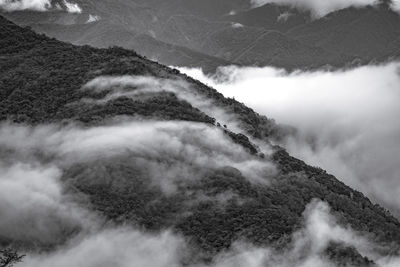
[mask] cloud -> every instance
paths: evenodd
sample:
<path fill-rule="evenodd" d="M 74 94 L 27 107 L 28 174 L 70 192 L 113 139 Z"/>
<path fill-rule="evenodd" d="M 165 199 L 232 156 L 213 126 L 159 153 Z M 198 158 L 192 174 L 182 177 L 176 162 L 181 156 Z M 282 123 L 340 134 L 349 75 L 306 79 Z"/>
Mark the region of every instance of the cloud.
<path fill-rule="evenodd" d="M 234 142 L 219 128 L 199 123 L 179 122 L 171 121 L 167 122 L 153 121 L 134 121 L 89 128 L 77 127 L 73 125 L 62 127 L 51 125 L 34 127 L 4 124 L 0 129 L 0 147 L 17 154 L 10 157 L 19 158 L 28 158 L 32 155 L 41 154 L 45 158 L 55 158 L 60 166 L 70 165 L 76 163 L 89 162 L 99 159 L 127 155 L 141 161 L 140 167 L 145 169 L 155 181 L 162 182 L 163 188 L 167 189 L 177 181 L 189 178 L 194 179 L 205 171 L 229 166 L 239 169 L 247 178 L 260 182 L 266 182 L 275 170 L 274 166 L 266 160 L 251 155 L 242 147 Z"/>
<path fill-rule="evenodd" d="M 293 14 L 288 11 L 282 13 L 278 16 L 277 21 L 283 23 L 287 21 L 292 15 Z"/>
<path fill-rule="evenodd" d="M 38 11 L 42 12 L 49 11 L 56 9 L 63 10 L 70 13 L 80 13 L 83 11 L 77 3 L 73 3 L 66 0 L 62 0 L 62 6 L 59 2 L 54 4 L 52 0 L 0 0 L 0 8 L 8 12 L 27 10 Z"/>
<path fill-rule="evenodd" d="M 71 266 L 78 267 L 106 267 L 110 266 L 119 267 L 129 267 L 133 266 L 150 267 L 156 266 L 161 267 L 168 267 L 181 266 L 180 261 L 181 255 L 185 251 L 184 242 L 181 238 L 166 231 L 160 234 L 145 234 L 133 229 L 127 228 L 116 228 L 112 229 L 105 229 L 82 238 L 73 240 L 67 245 L 53 252 L 36 255 L 37 254 L 31 254 L 26 257 L 22 263 L 15 265 L 17 267 L 33 266 L 50 267 L 67 267 Z"/>
<path fill-rule="evenodd" d="M 4 162 L 0 162 L 0 237 L 31 245 L 56 245 L 63 242 L 67 238 L 75 232 L 79 232 L 85 228 L 90 228 L 88 221 L 91 216 L 88 212 L 74 204 L 68 197 L 63 194 L 59 179 L 61 172 L 56 166 L 44 166 L 21 163 L 15 163 L 10 166 L 6 166 Z"/>
<path fill-rule="evenodd" d="M 309 164 L 321 167 L 334 174 L 347 184 L 365 193 L 374 200 L 398 213 L 400 186 L 398 178 L 400 171 L 400 125 L 397 118 L 400 113 L 400 90 L 399 63 L 390 63 L 385 65 L 360 67 L 352 70 L 331 72 L 327 71 L 287 73 L 283 70 L 271 68 L 243 68 L 229 67 L 220 69 L 219 74 L 213 77 L 206 77 L 199 69 L 181 69 L 186 73 L 209 84 L 228 97 L 234 97 L 263 114 L 276 119 L 280 123 L 292 125 L 299 129 L 299 134 L 290 138 L 283 144 L 292 155 L 305 160 Z"/>
<path fill-rule="evenodd" d="M 298 9 L 307 10 L 311 11 L 315 17 L 322 17 L 330 13 L 335 11 L 353 6 L 356 7 L 361 7 L 369 5 L 374 5 L 380 2 L 378 0 L 251 0 L 254 7 L 261 6 L 268 3 L 272 3 L 284 5 L 288 5 Z"/>
<path fill-rule="evenodd" d="M 347 246 L 351 246 L 385 264 L 394 264 L 394 259 L 384 258 L 373 252 L 373 243 L 349 229 L 339 225 L 326 203 L 314 199 L 307 207 L 303 215 L 303 226 L 294 233 L 286 249 L 277 249 L 273 247 L 257 247 L 251 244 L 238 241 L 232 248 L 217 255 L 211 263 L 195 263 L 188 259 L 190 248 L 189 244 L 181 236 L 168 230 L 164 230 L 159 233 L 144 233 L 129 227 L 109 227 L 73 238 L 66 244 L 55 249 L 56 250 L 39 254 L 35 253 L 29 253 L 22 263 L 16 265 L 16 267 L 34 266 L 51 267 L 83 266 L 88 267 L 114 266 L 118 267 L 141 266 L 170 266 L 217 267 L 240 266 L 257 267 L 266 266 L 289 267 L 293 266 L 308 267 L 335 267 L 336 265 L 329 260 L 324 253 L 330 242 L 337 242 Z M 393 265 L 381 265 L 389 267 Z"/>
<path fill-rule="evenodd" d="M 392 0 L 391 3 L 391 7 L 394 11 L 399 12 L 400 12 L 400 0 Z"/>
<path fill-rule="evenodd" d="M 101 18 L 100 16 L 96 15 L 89 14 L 89 16 L 86 22 L 86 24 L 96 22 L 100 20 Z"/>
<path fill-rule="evenodd" d="M 105 103 L 109 101 L 123 96 L 135 99 L 142 99 L 151 96 L 155 93 L 166 92 L 170 92 L 176 95 L 176 97 L 189 103 L 194 107 L 214 118 L 223 125 L 228 125 L 230 129 L 236 132 L 241 132 L 237 117 L 233 114 L 218 106 L 216 102 L 200 93 L 188 83 L 181 79 L 165 79 L 146 76 L 132 76 L 127 75 L 123 76 L 100 76 L 88 82 L 83 88 L 83 90 L 91 90 L 95 92 L 109 92 L 104 98 L 99 100 L 87 99 L 84 101 L 87 103 Z"/>
<path fill-rule="evenodd" d="M 63 2 L 65 6 L 65 10 L 70 13 L 81 13 L 82 11 L 82 10 L 78 4 L 77 3 L 73 3 L 69 2 L 66 0 L 63 1 Z"/>
<path fill-rule="evenodd" d="M 232 28 L 236 28 L 235 29 L 239 28 L 243 28 L 245 26 L 243 24 L 237 23 L 232 23 Z"/>
<path fill-rule="evenodd" d="M 129 151 L 134 153 L 133 155 L 154 163 L 171 158 L 176 165 L 178 161 L 185 165 L 198 165 L 202 167 L 219 166 L 236 164 L 239 169 L 257 170 L 257 166 L 266 166 L 254 158 L 255 166 L 246 163 L 242 166 L 243 158 L 252 161 L 246 153 L 224 136 L 220 130 L 209 126 L 184 122 L 139 122 L 135 121 L 88 128 L 74 125 L 62 126 L 50 125 L 33 127 L 18 125 L 3 124 L 0 128 L 0 149 L 6 157 L 2 158 L 0 187 L 0 235 L 15 240 L 28 240 L 50 244 L 54 240 L 58 241 L 58 246 L 46 251 L 26 251 L 27 257 L 16 267 L 35 266 L 51 267 L 78 266 L 114 266 L 118 267 L 139 266 L 210 266 L 214 267 L 235 266 L 263 266 L 267 264 L 280 267 L 300 266 L 309 267 L 335 267 L 323 254 L 330 241 L 334 241 L 353 246 L 364 255 L 372 256 L 383 262 L 395 262 L 396 259 L 382 258 L 374 252 L 374 245 L 368 241 L 368 237 L 362 237 L 351 230 L 338 225 L 327 204 L 315 200 L 308 205 L 304 214 L 303 227 L 293 234 L 292 241 L 287 248 L 278 250 L 272 247 L 259 247 L 238 241 L 231 249 L 219 255 L 209 264 L 192 264 L 188 258 L 190 246 L 182 237 L 167 230 L 150 234 L 125 226 L 114 226 L 111 222 L 104 224 L 100 219 L 79 207 L 64 191 L 59 179 L 61 175 L 63 164 L 75 161 L 79 163 Z M 150 169 L 166 177 L 171 169 L 162 169 L 156 163 Z M 64 234 L 75 230 L 76 234 L 64 236 Z M 48 164 L 33 163 L 42 159 Z M 15 163 L 18 157 L 22 163 Z M 175 174 L 182 172 L 181 168 Z"/>
<path fill-rule="evenodd" d="M 325 253 L 326 250 L 332 242 L 345 246 L 354 248 L 362 255 L 367 255 L 375 260 L 383 262 L 389 260 L 374 252 L 376 247 L 371 240 L 353 231 L 352 229 L 344 227 L 338 224 L 328 205 L 324 202 L 317 200 L 313 200 L 307 206 L 303 214 L 303 226 L 291 236 L 291 242 L 284 248 L 277 249 L 273 247 L 256 247 L 250 244 L 242 243 L 238 242 L 228 251 L 219 255 L 214 261 L 212 267 L 239 266 L 259 267 L 264 266 L 289 267 L 293 266 L 306 267 L 336 267 L 339 265 L 331 261 Z"/>
<path fill-rule="evenodd" d="M 7 11 L 28 10 L 42 11 L 46 11 L 51 7 L 51 3 L 50 0 L 16 0 L 18 1 L 10 0 L 0 0 L 0 8 L 5 10 Z"/>
<path fill-rule="evenodd" d="M 51 267 L 82 266 L 114 266 L 118 267 L 139 266 L 192 266 L 186 251 L 191 248 L 184 238 L 168 230 L 150 233 L 126 226 L 116 226 L 111 222 L 105 222 L 80 206 L 75 196 L 66 191 L 60 179 L 64 170 L 77 163 L 84 165 L 103 159 L 113 160 L 119 157 L 134 158 L 134 167 L 142 168 L 168 192 L 176 180 L 195 179 L 205 170 L 230 166 L 235 167 L 253 182 L 268 182 L 268 178 L 276 170 L 270 162 L 251 155 L 242 147 L 231 140 L 220 127 L 198 123 L 175 121 L 144 121 L 139 118 L 126 118 L 94 126 L 85 126 L 73 123 L 60 125 L 54 124 L 36 126 L 5 123 L 0 124 L 0 236 L 13 240 L 59 245 L 46 250 L 27 251 L 27 257 L 16 267 L 35 266 Z M 250 102 L 257 109 L 267 113 L 272 112 L 285 123 L 293 123 L 299 127 L 301 135 L 292 137 L 285 144 L 296 153 L 296 145 L 306 146 L 300 152 L 312 149 L 318 153 L 315 145 L 318 140 L 325 147 L 341 144 L 348 138 L 358 141 L 366 126 L 377 122 L 388 114 L 386 108 L 395 108 L 398 64 L 390 64 L 386 66 L 361 68 L 353 71 L 329 73 L 325 72 L 287 74 L 279 69 L 225 68 L 214 78 L 204 77 L 198 69 L 192 72 L 230 94 Z M 266 266 L 288 267 L 295 266 L 308 267 L 335 266 L 323 253 L 331 241 L 355 247 L 359 252 L 385 264 L 395 265 L 398 259 L 383 258 L 375 252 L 375 246 L 368 236 L 363 236 L 337 223 L 327 204 L 316 200 L 307 206 L 302 227 L 294 233 L 288 247 L 279 249 L 272 247 L 259 247 L 239 241 L 228 251 L 221 252 L 211 263 L 202 266 Z M 171 92 L 204 111 L 219 116 L 221 120 L 234 120 L 222 107 L 213 107 L 213 102 L 196 93 L 183 81 L 130 76 L 116 77 L 100 77 L 88 83 L 82 90 L 107 91 L 105 98 L 100 100 L 87 99 L 87 104 L 94 103 L 101 104 L 121 96 L 133 98 L 142 98 L 154 93 L 165 91 Z M 376 97 L 378 87 L 386 93 L 382 99 L 365 103 L 369 98 Z M 293 96 L 298 96 L 289 102 L 290 114 L 280 106 Z M 360 105 L 353 113 L 354 101 L 361 99 L 366 106 Z M 344 96 L 336 100 L 330 90 L 335 90 Z M 356 92 L 349 92 L 342 84 L 351 84 Z M 340 126 L 339 136 L 331 130 Z M 218 196 L 221 202 L 226 201 L 227 196 Z M 281 102 L 277 101 L 282 94 L 286 100 Z M 282 86 L 264 88 L 265 84 Z M 314 142 L 310 144 L 308 136 L 314 137 Z M 330 85 L 325 89 L 321 89 L 321 84 Z M 309 96 L 322 101 L 321 105 Z M 394 116 L 385 121 L 393 122 Z M 348 102 L 341 102 L 345 97 Z M 316 106 L 321 110 L 316 113 Z"/>

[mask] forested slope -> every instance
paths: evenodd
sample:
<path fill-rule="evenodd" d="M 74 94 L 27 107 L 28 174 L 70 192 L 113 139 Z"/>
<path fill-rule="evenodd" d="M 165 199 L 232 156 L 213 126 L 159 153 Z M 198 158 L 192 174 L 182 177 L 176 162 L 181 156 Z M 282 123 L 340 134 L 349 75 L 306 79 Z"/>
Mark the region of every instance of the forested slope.
<path fill-rule="evenodd" d="M 321 169 L 313 167 L 291 156 L 282 148 L 270 144 L 292 130 L 256 113 L 249 108 L 233 99 L 225 98 L 215 90 L 183 75 L 177 71 L 148 60 L 132 51 L 119 48 L 102 49 L 68 44 L 35 33 L 29 29 L 19 27 L 0 16 L 0 119 L 5 123 L 33 127 L 51 124 L 60 125 L 74 123 L 82 131 L 104 126 L 111 121 L 119 119 L 126 121 L 139 118 L 141 123 L 157 121 L 163 123 L 196 123 L 183 125 L 184 129 L 177 127 L 171 135 L 182 142 L 196 146 L 207 155 L 235 149 L 232 157 L 236 157 L 239 150 L 240 159 L 271 167 L 271 171 L 262 173 L 256 182 L 250 177 L 254 169 L 246 173 L 247 167 L 226 164 L 210 166 L 206 164 L 194 165 L 179 154 L 138 155 L 138 151 L 126 149 L 121 153 L 85 161 L 62 164 L 62 179 L 67 193 L 81 197 L 86 206 L 96 213 L 117 224 L 130 224 L 150 232 L 170 229 L 183 235 L 193 247 L 193 261 L 211 260 L 217 253 L 229 249 L 236 240 L 244 240 L 258 246 L 270 246 L 283 247 L 290 243 L 292 234 L 303 226 L 303 214 L 307 205 L 315 199 L 327 202 L 341 225 L 348 226 L 360 233 L 365 233 L 389 252 L 397 251 L 400 240 L 400 222 L 385 209 L 372 203 L 363 194 L 352 189 Z M 174 177 L 174 190 L 167 193 L 152 183 L 152 171 L 150 163 L 143 164 L 143 159 L 149 160 L 167 169 L 177 166 L 179 172 L 163 173 Z M 327 255 L 335 261 L 352 262 L 356 265 L 365 266 L 370 261 L 361 256 L 357 250 L 332 243 L 327 250 Z M 229 147 L 208 143 L 195 135 L 209 131 L 226 140 Z M 2 242 L 48 247 L 55 244 L 31 240 L 11 240 L 3 237 Z M 93 91 L 86 89 L 100 76 L 112 80 Z M 46 163 L 51 159 L 47 153 L 38 157 Z M 148 84 L 152 85 L 133 97 L 134 93 Z M 232 116 L 224 122 L 224 116 L 218 117 L 221 112 Z M 143 77 L 145 84 L 139 82 L 131 77 Z M 3 147 L 2 151 L 6 154 L 10 151 Z M 115 80 L 111 77 L 123 77 Z"/>

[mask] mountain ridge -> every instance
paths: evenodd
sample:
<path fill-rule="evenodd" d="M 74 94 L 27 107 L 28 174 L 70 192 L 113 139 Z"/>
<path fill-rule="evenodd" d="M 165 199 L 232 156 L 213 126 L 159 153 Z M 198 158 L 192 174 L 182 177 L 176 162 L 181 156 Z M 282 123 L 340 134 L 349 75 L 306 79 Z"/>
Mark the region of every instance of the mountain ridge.
<path fill-rule="evenodd" d="M 338 68 L 385 61 L 399 56 L 396 47 L 396 41 L 399 35 L 400 15 L 390 10 L 387 5 L 359 8 L 348 8 L 333 12 L 319 19 L 311 19 L 309 13 L 295 10 L 289 7 L 269 4 L 253 9 L 242 1 L 223 4 L 189 3 L 172 0 L 162 3 L 158 0 L 150 2 L 140 1 L 128 2 L 124 0 L 113 2 L 104 0 L 100 1 L 79 2 L 83 10 L 81 14 L 71 14 L 60 12 L 48 12 L 42 17 L 41 13 L 22 11 L 2 14 L 18 24 L 31 26 L 41 32 L 75 44 L 87 44 L 103 47 L 108 33 L 98 31 L 95 23 L 84 24 L 93 16 L 97 16 L 105 28 L 124 30 L 124 40 L 114 40 L 113 44 L 136 50 L 140 53 L 167 65 L 203 67 L 207 70 L 214 70 L 218 64 L 232 64 L 245 65 L 272 66 L 290 70 L 297 69 L 305 70 L 328 66 Z M 276 39 L 272 38 L 262 39 L 245 60 L 235 60 L 238 54 L 245 52 L 250 40 L 256 40 L 268 30 L 279 31 L 282 38 Z M 68 33 L 72 23 L 77 31 L 92 37 L 81 40 Z M 146 46 L 158 48 L 159 52 L 149 51 Z M 61 29 L 56 32 L 51 29 L 55 23 Z M 214 15 L 206 15 L 216 4 Z M 293 51 L 284 51 L 283 47 L 292 47 Z M 146 38 L 134 38 L 139 34 L 143 34 Z M 271 50 L 268 55 L 262 54 L 266 49 Z M 260 25 L 251 21 L 263 21 Z M 183 46 L 186 53 L 180 52 Z M 230 11 L 237 14 L 229 15 Z M 389 48 L 386 43 L 392 43 Z M 67 30 L 65 35 L 61 32 Z"/>
<path fill-rule="evenodd" d="M 21 28 L 0 16 L 0 89 L 0 119 L 3 123 L 12 123 L 11 132 L 22 127 L 32 127 L 25 139 L 31 138 L 30 133 L 44 134 L 49 140 L 70 134 L 71 125 L 77 125 L 74 131 L 81 132 L 113 129 L 112 121 L 128 123 L 132 120 L 140 126 L 127 129 L 139 131 L 146 121 L 159 125 L 163 134 L 171 132 L 176 139 L 199 147 L 200 151 L 223 151 L 232 149 L 243 158 L 235 159 L 253 162 L 269 169 L 271 163 L 276 167 L 266 172 L 261 168 L 261 182 L 246 172 L 246 168 L 234 164 L 211 167 L 205 164 L 198 167 L 180 154 L 161 154 L 149 163 L 143 159 L 155 157 L 151 154 L 137 154 L 139 150 L 124 149 L 119 154 L 84 160 L 60 165 L 64 190 L 78 198 L 95 213 L 116 224 L 127 224 L 149 231 L 159 231 L 171 228 L 185 237 L 193 248 L 192 256 L 195 262 L 210 261 L 220 253 L 230 248 L 240 238 L 258 246 L 285 246 L 290 243 L 291 235 L 301 227 L 303 214 L 307 204 L 316 199 L 326 201 L 341 224 L 350 226 L 355 230 L 372 236 L 374 241 L 391 251 L 397 251 L 400 244 L 400 222 L 382 207 L 373 203 L 361 193 L 350 188 L 331 175 L 290 156 L 282 147 L 270 145 L 272 140 L 280 138 L 288 129 L 232 99 L 225 98 L 215 90 L 170 68 L 149 60 L 132 51 L 117 47 L 106 49 L 70 45 L 35 33 L 27 28 Z M 171 167 L 184 165 L 196 179 L 177 178 L 175 191 L 166 195 L 162 189 L 152 184 L 150 166 L 161 161 L 167 175 Z M 17 243 L 42 247 L 55 246 L 58 242 L 3 238 L 0 243 Z M 359 251 L 344 249 L 349 252 L 344 257 L 340 247 L 332 246 L 329 253 L 334 260 L 338 256 L 341 260 L 360 259 Z M 34 150 L 34 155 L 39 154 L 38 161 L 45 163 L 54 158 L 61 158 L 69 153 L 59 155 L 53 150 L 40 152 L 45 147 Z M 7 141 L 0 144 L 12 159 L 18 151 Z M 206 135 L 195 136 L 199 133 L 213 133 L 225 143 L 217 145 Z M 223 207 L 218 204 L 220 194 L 233 195 Z M 233 116 L 228 120 L 223 122 L 224 116 L 218 116 L 222 112 Z M 51 125 L 57 125 L 55 133 L 47 132 Z M 208 196 L 191 202 L 192 196 Z M 359 266 L 363 266 L 365 260 L 359 260 Z M 142 141 L 148 137 L 136 136 Z M 257 173 L 255 168 L 249 173 Z"/>

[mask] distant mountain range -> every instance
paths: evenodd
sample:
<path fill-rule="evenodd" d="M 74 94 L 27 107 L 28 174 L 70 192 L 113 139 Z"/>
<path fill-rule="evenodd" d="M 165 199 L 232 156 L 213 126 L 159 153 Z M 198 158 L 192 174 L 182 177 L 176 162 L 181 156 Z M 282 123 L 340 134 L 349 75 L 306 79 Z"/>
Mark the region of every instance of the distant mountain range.
<path fill-rule="evenodd" d="M 135 50 L 149 58 L 168 65 L 202 67 L 206 70 L 212 70 L 219 66 L 232 64 L 281 67 L 286 69 L 328 67 L 336 68 L 372 62 L 379 62 L 399 57 L 400 29 L 400 15 L 390 9 L 387 3 L 361 8 L 348 8 L 331 13 L 319 19 L 313 19 L 309 12 L 296 10 L 290 7 L 267 4 L 257 8 L 252 8 L 247 0 L 196 1 L 168 0 L 94 0 L 90 1 L 75 1 L 82 9 L 82 13 L 69 13 L 61 11 L 35 12 L 31 11 L 3 12 L 4 16 L 20 25 L 31 27 L 35 30 L 64 41 L 80 45 L 87 44 L 98 47 L 107 47 L 116 45 Z"/>

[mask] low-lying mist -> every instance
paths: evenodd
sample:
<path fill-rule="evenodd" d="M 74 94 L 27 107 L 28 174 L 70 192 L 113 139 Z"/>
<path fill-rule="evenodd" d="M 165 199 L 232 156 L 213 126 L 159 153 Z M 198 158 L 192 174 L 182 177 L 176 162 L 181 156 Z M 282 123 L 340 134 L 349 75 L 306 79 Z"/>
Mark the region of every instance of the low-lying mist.
<path fill-rule="evenodd" d="M 346 246 L 356 248 L 364 256 L 366 255 L 384 267 L 396 266 L 398 262 L 397 258 L 382 257 L 378 254 L 374 253 L 375 245 L 366 238 L 347 228 L 338 225 L 327 204 L 320 201 L 313 201 L 306 208 L 303 215 L 303 227 L 293 234 L 291 243 L 287 249 L 281 250 L 271 247 L 257 247 L 251 244 L 239 241 L 234 244 L 232 248 L 219 254 L 213 261 L 207 264 L 192 263 L 188 257 L 189 245 L 184 238 L 168 230 L 155 234 L 144 233 L 136 229 L 128 227 L 121 227 L 107 228 L 76 237 L 63 246 L 58 247 L 55 251 L 43 253 L 32 253 L 27 256 L 24 261 L 16 266 L 21 267 L 29 266 L 58 267 L 74 266 L 79 267 L 86 267 L 113 266 L 117 267 L 140 266 L 146 267 L 155 266 L 170 266 L 217 267 L 238 266 L 255 267 L 268 266 L 289 267 L 293 266 L 310 267 L 333 267 L 338 266 L 325 256 L 324 252 L 332 242 L 339 242 Z"/>
<path fill-rule="evenodd" d="M 397 258 L 390 259 L 379 254 L 380 248 L 374 242 L 373 237 L 362 235 L 336 222 L 335 215 L 324 201 L 314 200 L 308 204 L 303 214 L 302 223 L 288 239 L 288 245 L 283 248 L 269 247 L 258 247 L 238 238 L 233 246 L 219 253 L 206 264 L 192 259 L 194 247 L 189 237 L 183 236 L 169 226 L 153 231 L 146 230 L 134 223 L 108 220 L 105 214 L 97 211 L 72 180 L 78 179 L 84 184 L 96 185 L 104 182 L 109 188 L 122 181 L 119 188 L 131 187 L 129 193 L 139 193 L 134 180 L 143 173 L 159 190 L 160 195 L 174 194 L 182 182 L 199 179 L 209 170 L 213 171 L 229 167 L 234 168 L 252 183 L 269 187 L 269 178 L 276 174 L 275 166 L 268 159 L 252 154 L 230 137 L 225 128 L 208 123 L 157 120 L 141 117 L 112 118 L 95 125 L 71 122 L 36 125 L 5 123 L 0 123 L 0 237 L 3 242 L 12 241 L 20 245 L 21 251 L 27 255 L 16 267 L 35 266 L 63 267 L 70 266 L 84 267 L 113 266 L 119 267 L 138 266 L 213 266 L 217 267 L 232 266 L 326 267 L 335 266 L 325 253 L 332 243 L 353 247 L 361 254 L 385 266 L 396 266 Z M 348 75 L 351 82 L 357 81 L 352 75 L 364 76 L 370 80 L 361 84 L 380 86 L 384 84 L 394 92 L 398 79 L 392 72 L 396 73 L 396 63 L 387 66 L 359 69 L 352 72 L 324 73 L 300 73 L 289 75 L 273 69 L 222 69 L 220 75 L 213 78 L 202 77 L 224 93 L 239 98 L 249 96 L 249 104 L 261 112 L 279 119 L 283 122 L 297 126 L 300 130 L 299 135 L 288 138 L 285 143 L 291 152 L 324 167 L 324 149 L 329 148 L 339 160 L 330 167 L 344 166 L 355 175 L 347 177 L 360 186 L 364 183 L 348 159 L 338 152 L 346 138 L 351 138 L 357 146 L 347 148 L 348 153 L 364 144 L 363 131 L 367 124 L 365 115 L 359 110 L 341 124 L 338 113 L 345 117 L 346 111 L 340 113 L 330 98 L 331 90 L 340 87 L 343 95 L 348 92 L 332 81 L 339 81 Z M 82 90 L 93 90 L 94 94 L 108 90 L 102 99 L 85 99 L 82 103 L 86 105 L 100 105 L 119 97 L 141 99 L 165 91 L 169 92 L 222 122 L 229 121 L 231 125 L 239 127 L 233 116 L 220 107 L 215 107 L 210 99 L 194 94 L 188 84 L 180 80 L 154 79 L 147 77 L 123 76 L 119 77 L 98 77 L 84 86 Z M 293 99 L 291 109 L 285 110 L 272 99 L 280 95 L 281 91 L 263 87 L 266 77 L 277 85 L 283 81 L 282 92 L 290 98 L 292 90 L 299 87 L 298 100 Z M 301 88 L 314 77 L 319 78 L 331 85 L 318 99 L 328 102 L 312 108 L 317 89 L 310 87 L 308 97 Z M 380 105 L 369 111 L 370 122 L 376 123 L 397 98 L 385 97 Z M 119 171 L 117 162 L 123 158 L 130 169 L 115 181 L 110 173 Z M 347 110 L 363 91 L 356 82 L 354 86 L 358 91 L 352 93 L 349 102 L 340 106 Z M 91 168 L 72 177 L 65 177 L 78 169 L 86 166 L 102 169 L 98 173 Z M 222 202 L 230 198 L 229 193 L 225 196 L 218 195 Z M 368 97 L 376 96 L 374 87 L 369 92 Z M 371 186 L 375 180 L 372 176 L 366 185 Z M 371 134 L 367 140 L 374 140 L 380 138 Z M 105 163 L 116 164 L 110 171 Z M 317 108 L 328 107 L 325 111 L 314 112 Z M 301 104 L 300 99 L 308 99 L 306 105 Z M 261 152 L 270 147 L 266 142 Z M 372 76 L 376 71 L 383 76 Z M 384 77 L 386 83 L 379 82 Z M 264 72 L 270 73 L 269 79 Z"/>
<path fill-rule="evenodd" d="M 349 185 L 367 194 L 368 196 L 399 214 L 400 199 L 399 195 L 400 191 L 400 123 L 398 117 L 400 113 L 400 63 L 389 63 L 384 65 L 359 67 L 351 70 L 331 71 L 296 72 L 289 74 L 282 70 L 268 67 L 262 68 L 246 68 L 228 67 L 222 68 L 213 76 L 205 76 L 199 69 L 180 69 L 185 73 L 198 79 L 215 88 L 228 97 L 233 97 L 251 107 L 260 113 L 275 119 L 280 123 L 288 124 L 296 127 L 299 131 L 297 135 L 288 137 L 283 144 L 291 154 L 304 160 L 309 164 L 322 167 Z"/>

